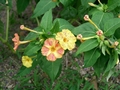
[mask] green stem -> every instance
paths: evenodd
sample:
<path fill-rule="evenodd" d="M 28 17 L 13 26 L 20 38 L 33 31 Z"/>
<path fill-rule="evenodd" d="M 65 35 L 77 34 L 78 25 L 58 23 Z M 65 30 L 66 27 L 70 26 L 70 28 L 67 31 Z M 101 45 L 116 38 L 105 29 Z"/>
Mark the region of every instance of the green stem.
<path fill-rule="evenodd" d="M 7 16 L 6 29 L 6 37 L 5 41 L 7 42 L 8 41 L 8 37 L 9 25 L 9 6 L 7 5 L 6 10 L 7 8 Z M 7 4 L 8 4 L 9 3 L 5 3 Z M 7 0 L 5 1 L 7 2 Z"/>
<path fill-rule="evenodd" d="M 102 7 L 103 5 L 100 0 L 98 0 L 99 3 Z"/>
<path fill-rule="evenodd" d="M 40 23 L 37 17 L 36 18 L 37 24 L 39 27 Z"/>
<path fill-rule="evenodd" d="M 4 40 L 1 36 L 0 39 L 0 41 L 7 46 L 8 46 L 9 49 L 14 53 L 16 52 L 14 51 L 12 46 L 7 42 L 8 40 L 9 28 L 9 11 L 8 0 L 6 0 L 6 7 L 7 15 L 6 28 L 6 36 Z"/>
<path fill-rule="evenodd" d="M 5 40 L 1 37 L 0 36 L 0 41 L 3 43 L 5 43 Z"/>

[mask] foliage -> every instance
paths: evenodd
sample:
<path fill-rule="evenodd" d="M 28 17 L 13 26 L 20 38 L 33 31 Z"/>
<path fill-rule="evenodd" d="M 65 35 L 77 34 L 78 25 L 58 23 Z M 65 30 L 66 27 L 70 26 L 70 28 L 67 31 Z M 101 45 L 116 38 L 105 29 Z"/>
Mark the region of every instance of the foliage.
<path fill-rule="evenodd" d="M 89 67 L 93 67 L 94 71 L 93 75 L 100 79 L 101 75 L 106 78 L 107 82 L 112 75 L 114 67 L 118 64 L 119 60 L 120 48 L 120 36 L 119 32 L 120 26 L 120 10 L 119 12 L 120 4 L 120 0 L 116 1 L 117 0 L 106 0 L 107 4 L 99 0 L 43 0 L 36 0 L 35 3 L 36 5 L 33 10 L 33 14 L 28 18 L 36 19 L 38 26 L 33 30 L 23 25 L 20 26 L 20 29 L 23 30 L 30 31 L 24 39 L 24 41 L 20 41 L 21 37 L 15 37 L 11 40 L 14 42 L 14 51 L 19 52 L 18 46 L 23 44 L 28 43 L 20 57 L 27 56 L 33 60 L 32 67 L 28 68 L 26 66 L 22 66 L 18 72 L 16 76 L 21 82 L 21 87 L 17 86 L 16 85 L 15 90 L 19 90 L 23 89 L 22 87 L 36 87 L 32 89 L 38 90 L 43 89 L 49 90 L 54 88 L 56 90 L 62 90 L 67 89 L 74 90 L 78 90 L 82 87 L 82 90 L 86 90 L 86 88 L 89 90 L 93 89 L 98 89 L 95 84 L 91 85 L 84 77 L 79 77 L 79 74 L 77 70 L 69 70 L 69 69 L 65 71 L 65 76 L 60 77 L 62 70 L 64 58 L 63 54 L 65 55 L 71 51 L 74 51 L 74 48 L 78 49 L 72 55 L 74 61 L 78 56 L 83 55 L 84 57 L 84 68 Z M 9 23 L 7 23 L 6 31 L 6 35 L 5 40 L 2 36 L 4 33 L 4 24 L 0 19 L 0 38 L 1 42 L 7 45 L 11 50 L 8 40 L 8 31 Z M 17 0 L 17 11 L 19 15 L 24 12 L 27 7 L 32 1 L 30 0 Z M 9 9 L 11 6 L 10 1 L 1 0 L 0 3 L 6 6 L 8 11 L 7 15 L 9 15 Z M 45 80 L 42 82 L 45 84 L 44 86 L 40 83 L 41 77 L 39 77 L 39 70 L 42 70 L 42 74 L 44 72 L 45 76 Z M 56 42 L 45 41 L 50 38 L 55 38 Z M 64 29 L 65 30 L 70 30 L 71 35 L 66 32 L 62 33 Z M 70 47 L 75 47 L 71 50 L 63 48 L 67 46 Z M 59 32 L 61 36 L 61 40 L 56 38 Z M 64 81 L 63 77 L 67 78 L 66 81 L 69 85 L 63 82 Z M 28 77 L 26 76 L 33 71 L 34 71 L 32 75 Z M 107 90 L 110 88 L 106 86 L 106 89 L 103 90 Z M 9 18 L 7 18 L 7 22 L 9 22 Z M 58 52 L 58 48 L 62 48 Z M 48 79 L 49 84 L 46 84 Z M 69 42 L 71 44 L 64 44 Z M 80 85 L 85 84 L 83 87 Z M 55 10 L 59 8 L 61 10 Z M 64 52 L 60 51 L 64 49 Z M 30 79 L 31 83 L 28 83 Z M 72 46 L 75 44 L 77 46 Z M 54 12 L 58 14 L 54 14 Z M 63 44 L 61 42 L 65 42 Z M 58 78 L 58 82 L 56 81 Z M 63 85 L 63 89 L 61 85 Z M 27 60 L 29 64 L 29 61 Z M 103 87 L 98 87 L 101 88 Z"/>

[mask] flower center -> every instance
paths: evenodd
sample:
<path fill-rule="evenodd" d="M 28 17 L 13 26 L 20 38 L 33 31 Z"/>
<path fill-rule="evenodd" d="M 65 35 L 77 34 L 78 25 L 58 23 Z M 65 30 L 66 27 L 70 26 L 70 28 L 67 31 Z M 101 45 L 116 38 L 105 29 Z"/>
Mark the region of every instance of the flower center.
<path fill-rule="evenodd" d="M 64 38 L 63 40 L 64 42 L 68 42 L 67 38 Z"/>
<path fill-rule="evenodd" d="M 31 60 L 27 59 L 25 60 L 28 62 Z"/>
<path fill-rule="evenodd" d="M 54 52 L 55 51 L 55 47 L 51 47 L 51 52 Z"/>

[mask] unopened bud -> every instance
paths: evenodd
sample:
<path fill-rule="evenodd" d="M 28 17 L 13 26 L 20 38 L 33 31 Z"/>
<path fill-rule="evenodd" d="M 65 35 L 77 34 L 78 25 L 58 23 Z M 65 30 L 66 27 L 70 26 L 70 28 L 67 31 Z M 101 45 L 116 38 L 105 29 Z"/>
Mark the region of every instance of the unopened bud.
<path fill-rule="evenodd" d="M 81 40 L 82 39 L 82 35 L 80 34 L 78 34 L 77 37 L 78 40 Z"/>
<path fill-rule="evenodd" d="M 119 64 L 119 60 L 118 58 L 116 64 Z"/>
<path fill-rule="evenodd" d="M 95 33 L 99 36 L 103 35 L 103 31 L 101 30 L 99 30 Z"/>
<path fill-rule="evenodd" d="M 89 21 L 90 20 L 89 15 L 85 15 L 84 18 L 85 21 Z"/>
<path fill-rule="evenodd" d="M 23 25 L 21 25 L 20 28 L 22 30 L 24 30 L 25 26 Z"/>
<path fill-rule="evenodd" d="M 88 3 L 90 6 L 97 7 L 94 3 Z"/>
<path fill-rule="evenodd" d="M 115 41 L 114 44 L 114 46 L 118 46 L 119 42 L 117 41 Z"/>

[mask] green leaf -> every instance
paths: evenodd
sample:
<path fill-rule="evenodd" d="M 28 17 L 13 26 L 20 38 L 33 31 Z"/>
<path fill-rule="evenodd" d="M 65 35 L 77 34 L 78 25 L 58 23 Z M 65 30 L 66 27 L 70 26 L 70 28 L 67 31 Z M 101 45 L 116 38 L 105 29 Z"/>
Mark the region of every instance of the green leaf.
<path fill-rule="evenodd" d="M 99 43 L 98 43 L 97 39 L 92 39 L 88 40 L 82 43 L 78 48 L 77 53 L 76 51 L 76 56 L 81 53 L 84 52 L 88 51 L 98 46 Z"/>
<path fill-rule="evenodd" d="M 18 13 L 20 13 L 24 11 L 28 5 L 30 1 L 31 0 L 17 0 L 17 9 Z"/>
<path fill-rule="evenodd" d="M 38 49 L 39 51 L 41 47 L 40 46 L 40 45 L 33 43 L 31 43 L 25 48 L 24 55 L 31 56 L 37 53 L 38 51 Z"/>
<path fill-rule="evenodd" d="M 104 56 L 107 48 L 106 45 L 103 44 L 101 48 L 102 49 L 102 53 Z"/>
<path fill-rule="evenodd" d="M 60 15 L 61 17 L 68 20 L 69 19 L 76 18 L 77 14 L 77 11 L 74 7 L 70 6 L 65 8 L 61 11 Z"/>
<path fill-rule="evenodd" d="M 119 28 L 115 31 L 114 36 L 118 39 L 120 39 L 120 35 L 119 31 L 120 33 L 120 28 Z"/>
<path fill-rule="evenodd" d="M 0 3 L 5 4 L 6 2 L 6 0 L 0 0 Z"/>
<path fill-rule="evenodd" d="M 66 20 L 64 19 L 57 19 L 54 21 L 58 21 L 59 23 L 59 28 L 60 30 L 64 29 L 68 29 L 72 31 L 74 27 Z"/>
<path fill-rule="evenodd" d="M 40 16 L 49 10 L 55 7 L 56 6 L 56 2 L 54 2 L 51 0 L 40 0 L 37 5 L 35 9 L 34 10 L 33 16 L 32 17 L 34 18 Z"/>
<path fill-rule="evenodd" d="M 89 23 L 84 23 L 86 24 L 83 24 L 79 26 L 74 28 L 72 32 L 76 35 L 81 34 L 82 34 L 83 37 L 87 37 L 96 35 L 96 31 L 94 26 L 93 25 Z"/>
<path fill-rule="evenodd" d="M 50 10 L 46 12 L 42 18 L 40 25 L 43 29 L 44 27 L 44 29 L 47 33 L 52 27 L 52 10 L 50 8 Z"/>
<path fill-rule="evenodd" d="M 74 2 L 74 0 L 59 0 L 63 5 L 67 7 L 68 6 Z"/>
<path fill-rule="evenodd" d="M 93 49 L 87 52 L 85 52 L 85 54 L 84 58 L 85 56 L 84 61 L 85 67 L 89 67 L 94 65 L 99 57 L 100 57 L 100 53 L 98 49 L 96 48 L 94 49 Z"/>
<path fill-rule="evenodd" d="M 119 6 L 120 2 L 120 0 L 115 1 L 117 0 L 108 0 L 108 5 L 107 3 L 108 9 L 106 10 L 110 10 L 108 11 L 113 10 L 118 6 Z"/>
<path fill-rule="evenodd" d="M 114 17 L 112 13 L 105 13 L 101 11 L 97 11 L 92 15 L 92 19 L 95 24 L 101 29 L 103 30 L 104 28 L 104 24 L 105 24 L 108 19 L 109 21 L 109 19 Z"/>
<path fill-rule="evenodd" d="M 93 65 L 93 69 L 94 68 L 96 75 L 97 73 L 97 75 L 99 78 L 100 74 L 104 72 L 107 66 L 106 66 L 109 59 L 109 55 L 104 55 L 106 56 L 102 55 L 98 58 L 97 62 Z"/>
<path fill-rule="evenodd" d="M 87 3 L 93 3 L 97 0 L 84 0 L 86 1 L 82 0 L 81 1 L 82 6 L 88 7 L 91 6 Z"/>
<path fill-rule="evenodd" d="M 104 32 L 105 36 L 109 36 L 114 34 L 115 30 L 120 27 L 120 19 L 118 18 L 113 18 L 115 19 L 111 19 L 107 21 L 106 22 L 104 26 Z"/>
<path fill-rule="evenodd" d="M 41 55 L 39 55 L 38 58 L 39 63 L 43 71 L 46 72 L 51 79 L 53 81 L 57 76 L 59 72 L 61 66 L 62 60 L 63 59 L 57 59 L 57 60 L 53 62 L 46 60 L 46 57 L 45 57 Z"/>
<path fill-rule="evenodd" d="M 59 32 L 60 31 L 59 28 L 59 23 L 60 22 L 56 21 L 52 29 L 51 30 L 51 31 L 53 34 Z"/>
<path fill-rule="evenodd" d="M 3 34 L 4 32 L 4 25 L 2 21 L 0 19 L 0 33 Z"/>
<path fill-rule="evenodd" d="M 109 71 L 115 66 L 118 59 L 118 55 L 117 51 L 114 50 L 114 52 L 110 57 L 109 61 L 107 65 L 107 67 L 105 71 L 105 73 Z"/>

